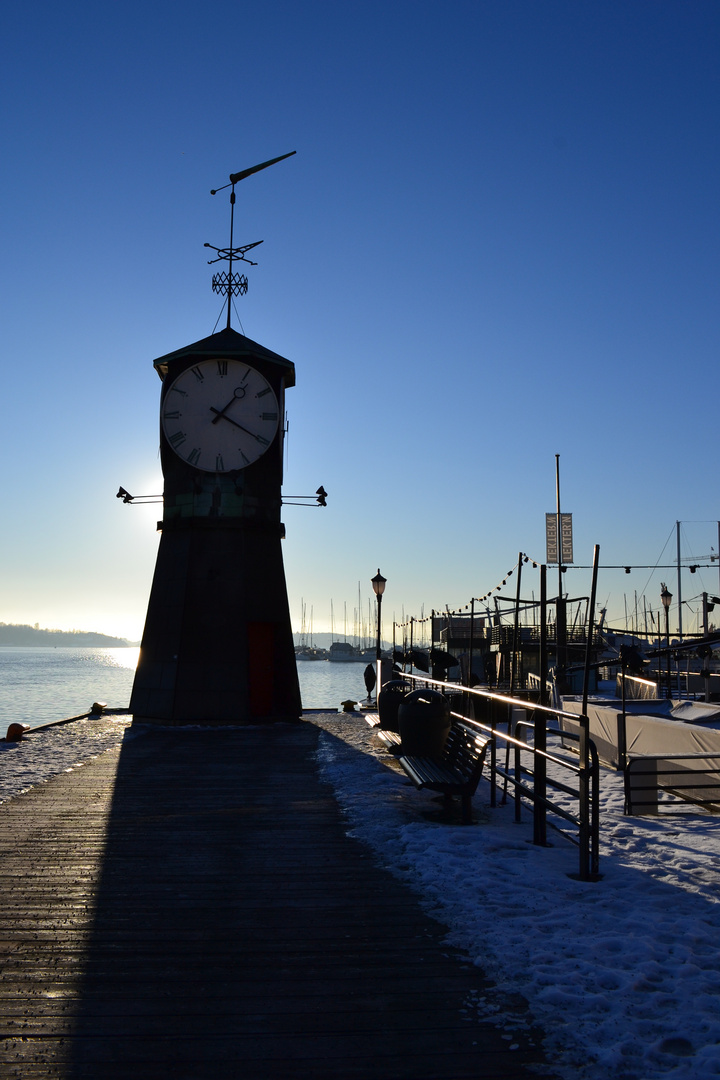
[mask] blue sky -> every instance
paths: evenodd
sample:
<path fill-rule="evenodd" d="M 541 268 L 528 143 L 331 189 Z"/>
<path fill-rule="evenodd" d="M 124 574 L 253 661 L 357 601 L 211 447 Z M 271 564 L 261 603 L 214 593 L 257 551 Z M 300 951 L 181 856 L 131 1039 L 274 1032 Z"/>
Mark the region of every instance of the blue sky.
<path fill-rule="evenodd" d="M 345 3 L 334 2 L 50 4 L 6 11 L 3 40 L 2 170 L 4 345 L 0 446 L 5 463 L 0 620 L 141 636 L 156 550 L 158 507 L 123 506 L 114 496 L 119 483 L 138 495 L 161 491 L 157 415 L 160 385 L 151 360 L 212 332 L 220 312 L 203 243 L 228 243 L 228 194 L 209 195 L 232 172 L 296 149 L 296 156 L 238 185 L 235 242 L 263 241 L 235 327 L 297 364 L 297 386 L 288 393 L 289 435 L 286 493 L 330 492 L 327 510 L 286 507 L 285 559 L 293 621 L 299 627 L 301 598 L 319 630 L 329 628 L 330 607 L 353 610 L 379 565 L 387 578 L 386 617 L 462 605 L 498 585 L 521 551 L 544 559 L 544 514 L 555 506 L 555 454 L 560 454 L 562 509 L 574 513 L 575 563 L 588 566 L 597 543 L 602 565 L 662 566 L 675 560 L 675 521 L 682 521 L 683 557 L 717 554 L 720 511 L 716 473 L 720 147 L 720 6 L 659 0 Z M 673 570 L 602 571 L 597 594 L 616 626 L 637 592 L 657 607 L 662 578 L 676 594 Z M 682 580 L 683 599 L 719 590 L 717 563 Z M 589 572 L 572 568 L 565 577 L 571 596 L 588 594 Z"/>

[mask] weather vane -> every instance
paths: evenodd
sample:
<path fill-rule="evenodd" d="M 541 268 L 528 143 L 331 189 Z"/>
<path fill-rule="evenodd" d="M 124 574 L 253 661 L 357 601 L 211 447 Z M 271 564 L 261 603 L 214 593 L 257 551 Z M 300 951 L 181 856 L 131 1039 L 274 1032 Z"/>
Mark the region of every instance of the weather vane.
<path fill-rule="evenodd" d="M 222 250 L 206 242 L 204 246 L 216 251 L 218 257 L 208 261 L 208 266 L 220 261 L 228 261 L 228 271 L 213 275 L 212 288 L 214 292 L 228 297 L 227 310 L 227 329 L 231 327 L 231 308 L 233 296 L 246 295 L 248 283 L 246 275 L 233 273 L 233 261 L 243 261 L 251 265 L 258 265 L 245 257 L 246 253 L 264 241 L 233 247 L 235 193 L 235 184 L 245 178 L 293 155 L 296 151 L 291 152 L 233 174 L 229 176 L 229 183 L 218 189 L 211 190 L 212 196 L 231 185 L 230 204 L 231 208 L 230 223 L 230 246 Z"/>

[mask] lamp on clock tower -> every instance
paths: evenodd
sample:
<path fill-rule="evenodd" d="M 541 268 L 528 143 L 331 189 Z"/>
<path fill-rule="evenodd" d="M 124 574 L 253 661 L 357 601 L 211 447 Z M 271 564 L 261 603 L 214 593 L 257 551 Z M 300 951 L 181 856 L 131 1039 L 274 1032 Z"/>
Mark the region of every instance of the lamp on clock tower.
<path fill-rule="evenodd" d="M 162 531 L 130 707 L 135 722 L 177 725 L 298 720 L 301 704 L 281 547 L 284 527 L 280 521 L 285 390 L 296 382 L 293 363 L 230 328 L 230 304 L 239 280 L 232 272 L 232 259 L 244 259 L 245 249 L 232 248 L 232 223 L 230 248 L 218 253 L 231 264 L 218 289 L 228 296 L 228 325 L 221 331 L 153 361 L 162 381 L 160 409 L 160 448 L 164 482 Z M 233 189 L 236 182 L 274 161 L 230 177 Z"/>

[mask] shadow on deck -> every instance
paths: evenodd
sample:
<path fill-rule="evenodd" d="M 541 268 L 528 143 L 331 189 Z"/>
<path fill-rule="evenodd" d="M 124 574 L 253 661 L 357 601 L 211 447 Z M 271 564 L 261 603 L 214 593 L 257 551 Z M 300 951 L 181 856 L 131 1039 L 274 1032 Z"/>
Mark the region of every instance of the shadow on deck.
<path fill-rule="evenodd" d="M 307 723 L 231 730 L 132 730 L 122 748 L 5 805 L 0 813 L 0 841 L 25 824 L 26 858 L 41 859 L 39 871 L 26 873 L 27 891 L 13 900 L 27 912 L 27 932 L 3 995 L 14 1002 L 14 1024 L 3 1033 L 0 1075 L 25 1079 L 54 1076 L 69 1080 L 163 1080 L 310 1078 L 519 1078 L 543 1057 L 529 1037 L 509 1040 L 496 1027 L 478 1020 L 473 1004 L 489 987 L 479 970 L 443 943 L 444 929 L 423 913 L 411 891 L 373 861 L 367 848 L 347 836 L 332 790 L 319 781 L 315 758 L 318 728 Z M 0 907 L 11 901 L 5 874 Z M 21 861 L 23 844 L 11 843 Z"/>

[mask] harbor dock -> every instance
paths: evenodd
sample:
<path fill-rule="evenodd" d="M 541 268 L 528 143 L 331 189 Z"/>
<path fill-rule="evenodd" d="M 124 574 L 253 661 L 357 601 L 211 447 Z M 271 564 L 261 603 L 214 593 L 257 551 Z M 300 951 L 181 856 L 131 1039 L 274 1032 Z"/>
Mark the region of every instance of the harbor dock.
<path fill-rule="evenodd" d="M 71 1080 L 203 1080 L 220 1076 L 256 1080 L 279 1078 L 414 1080 L 477 1078 L 519 1080 L 544 1064 L 539 1033 L 528 1026 L 509 1041 L 501 1026 L 480 1018 L 472 1003 L 491 986 L 479 968 L 445 942 L 446 929 L 424 912 L 414 892 L 374 860 L 371 850 L 350 835 L 332 788 L 321 780 L 316 757 L 322 716 L 299 723 L 240 728 L 128 729 L 121 745 L 0 805 L 0 915 L 3 955 L 0 1078 Z M 524 1011 L 523 1001 L 508 1001 L 508 1010 Z"/>

